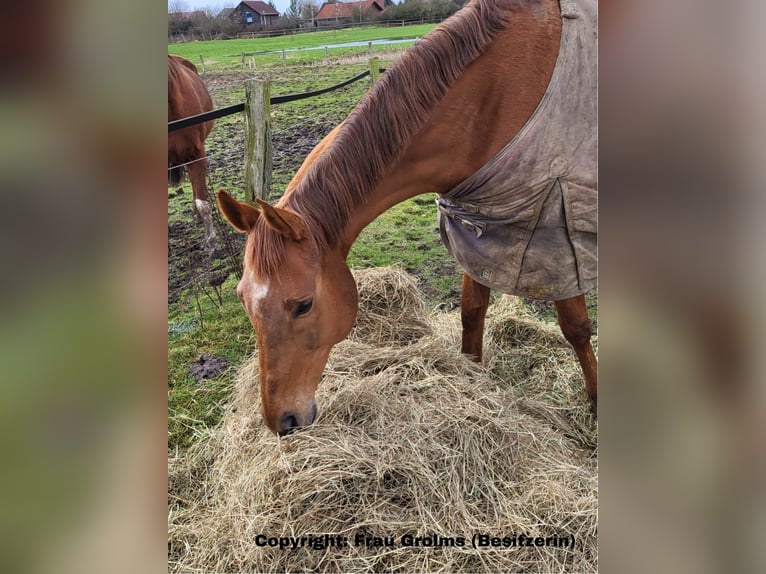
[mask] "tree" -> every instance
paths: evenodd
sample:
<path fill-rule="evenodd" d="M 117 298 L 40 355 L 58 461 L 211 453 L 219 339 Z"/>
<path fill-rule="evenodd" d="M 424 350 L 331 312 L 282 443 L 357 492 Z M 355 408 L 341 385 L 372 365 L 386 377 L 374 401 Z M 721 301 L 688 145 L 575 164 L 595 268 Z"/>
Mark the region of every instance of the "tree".
<path fill-rule="evenodd" d="M 168 6 L 168 15 L 175 15 L 183 13 L 188 11 L 188 4 L 183 0 L 172 0 Z"/>
<path fill-rule="evenodd" d="M 304 0 L 290 0 L 288 8 L 284 13 L 281 19 L 282 23 L 287 26 L 288 25 L 292 27 L 298 27 L 300 23 L 302 5 Z"/>
<path fill-rule="evenodd" d="M 311 21 L 312 27 L 313 27 L 315 18 L 321 7 L 318 0 L 303 0 L 302 2 L 300 15 L 301 19 L 307 21 Z"/>
<path fill-rule="evenodd" d="M 238 31 L 238 24 L 232 20 L 218 17 L 211 8 L 190 12 L 181 9 L 186 7 L 183 1 L 176 0 L 169 5 L 168 34 L 170 38 L 186 35 L 208 39 L 232 36 Z"/>
<path fill-rule="evenodd" d="M 290 0 L 289 5 L 283 16 L 284 18 L 292 20 L 299 21 L 302 4 L 302 0 Z"/>
<path fill-rule="evenodd" d="M 186 3 L 182 0 L 172 0 L 168 6 L 168 36 L 171 38 L 175 36 L 186 34 L 194 26 L 188 15 L 188 8 Z"/>

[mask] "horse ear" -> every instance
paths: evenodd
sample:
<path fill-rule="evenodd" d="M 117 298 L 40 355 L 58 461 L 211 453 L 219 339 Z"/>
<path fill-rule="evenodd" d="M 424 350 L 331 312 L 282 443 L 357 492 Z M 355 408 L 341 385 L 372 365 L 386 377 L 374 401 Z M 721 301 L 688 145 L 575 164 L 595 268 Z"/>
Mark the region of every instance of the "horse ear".
<path fill-rule="evenodd" d="M 255 198 L 261 208 L 261 211 L 267 223 L 286 237 L 295 241 L 300 241 L 308 236 L 306 227 L 300 216 L 288 210 L 275 207 L 271 205 L 259 198 Z"/>
<path fill-rule="evenodd" d="M 237 230 L 243 233 L 249 232 L 252 228 L 260 215 L 260 211 L 248 204 L 235 199 L 225 191 L 220 189 L 217 194 L 217 200 L 218 206 L 227 221 Z"/>

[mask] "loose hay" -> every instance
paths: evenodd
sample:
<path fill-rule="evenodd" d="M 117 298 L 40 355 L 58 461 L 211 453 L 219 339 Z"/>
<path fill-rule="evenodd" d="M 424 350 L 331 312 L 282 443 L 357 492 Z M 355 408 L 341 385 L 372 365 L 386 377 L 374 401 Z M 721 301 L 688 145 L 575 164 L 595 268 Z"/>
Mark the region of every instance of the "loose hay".
<path fill-rule="evenodd" d="M 396 268 L 357 272 L 361 312 L 352 336 L 334 349 L 317 396 L 320 416 L 312 428 L 278 440 L 261 421 L 255 358 L 241 368 L 232 403 L 219 428 L 182 456 L 169 460 L 169 559 L 172 572 L 388 572 L 592 572 L 597 570 L 597 511 L 596 425 L 590 414 L 577 361 L 555 328 L 535 322 L 508 298 L 502 298 L 488 310 L 486 367 L 469 362 L 459 354 L 459 316 L 455 313 L 429 316 L 413 279 Z M 502 536 L 575 536 L 575 548 L 540 547 L 473 549 L 470 540 L 476 532 Z M 254 544 L 259 533 L 272 537 L 337 534 L 349 538 L 349 548 L 279 550 Z M 401 544 L 402 535 L 465 537 L 466 547 L 408 547 Z M 394 538 L 395 547 L 373 548 L 353 545 L 355 534 Z"/>
<path fill-rule="evenodd" d="M 393 272 L 391 267 L 383 267 L 356 272 L 360 312 L 349 338 L 378 347 L 406 345 L 417 339 L 433 333 L 426 305 L 413 277 L 402 271 Z"/>

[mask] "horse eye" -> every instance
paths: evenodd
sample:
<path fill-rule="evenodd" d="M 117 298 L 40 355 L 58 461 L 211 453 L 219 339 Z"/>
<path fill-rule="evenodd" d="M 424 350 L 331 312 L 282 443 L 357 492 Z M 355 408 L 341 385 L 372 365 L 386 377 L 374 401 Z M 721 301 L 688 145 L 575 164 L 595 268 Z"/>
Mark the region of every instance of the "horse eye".
<path fill-rule="evenodd" d="M 307 299 L 309 300 L 302 301 L 298 304 L 293 313 L 294 317 L 300 317 L 305 315 L 312 309 L 313 303 L 313 299 Z"/>

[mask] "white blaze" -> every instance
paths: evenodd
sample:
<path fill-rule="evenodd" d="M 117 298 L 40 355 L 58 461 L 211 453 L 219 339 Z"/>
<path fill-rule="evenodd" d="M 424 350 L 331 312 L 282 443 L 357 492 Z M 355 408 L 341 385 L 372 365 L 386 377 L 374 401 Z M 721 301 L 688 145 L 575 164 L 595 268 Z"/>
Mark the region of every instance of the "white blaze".
<path fill-rule="evenodd" d="M 266 281 L 261 283 L 257 283 L 254 285 L 251 297 L 252 306 L 254 311 L 259 312 L 260 310 L 260 305 L 263 299 L 267 294 L 269 289 L 269 285 L 268 281 Z"/>

